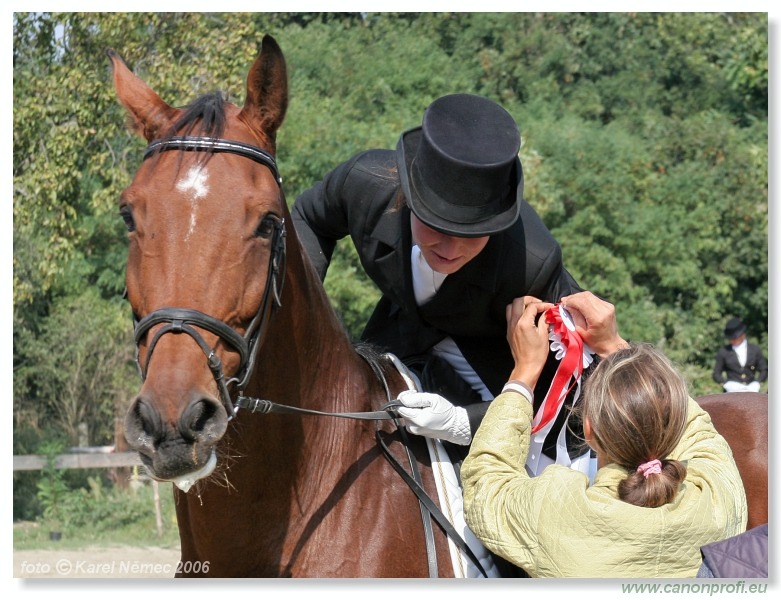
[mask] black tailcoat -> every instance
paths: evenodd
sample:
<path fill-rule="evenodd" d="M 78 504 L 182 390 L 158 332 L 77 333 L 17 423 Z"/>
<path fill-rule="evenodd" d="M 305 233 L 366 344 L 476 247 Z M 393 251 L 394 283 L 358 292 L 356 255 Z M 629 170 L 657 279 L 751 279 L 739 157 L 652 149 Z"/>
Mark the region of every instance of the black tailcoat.
<path fill-rule="evenodd" d="M 407 362 L 427 353 L 435 343 L 450 335 L 466 359 L 494 395 L 498 396 L 514 365 L 506 335 L 506 306 L 516 298 L 527 295 L 554 302 L 581 289 L 563 266 L 561 248 L 532 207 L 523 201 L 518 221 L 511 228 L 493 236 L 480 254 L 455 273 L 448 276 L 435 296 L 419 308 L 414 297 L 411 272 L 411 246 L 410 212 L 401 193 L 395 152 L 388 150 L 370 150 L 359 154 L 327 174 L 324 179 L 298 197 L 292 209 L 294 226 L 318 273 L 324 279 L 336 242 L 348 235 L 352 238 L 363 268 L 383 293 L 362 335 L 362 339 L 376 344 Z M 543 399 L 556 365 L 555 358 L 546 368 L 535 391 L 537 406 Z M 478 402 L 467 407 L 474 432 L 489 403 Z"/>
<path fill-rule="evenodd" d="M 760 348 L 753 344 L 747 344 L 747 354 L 745 366 L 741 366 L 737 354 L 731 344 L 726 344 L 717 351 L 715 367 L 713 373 L 713 380 L 722 385 L 727 381 L 734 381 L 746 384 L 756 381 L 763 382 L 768 378 L 768 369 L 766 360 Z"/>

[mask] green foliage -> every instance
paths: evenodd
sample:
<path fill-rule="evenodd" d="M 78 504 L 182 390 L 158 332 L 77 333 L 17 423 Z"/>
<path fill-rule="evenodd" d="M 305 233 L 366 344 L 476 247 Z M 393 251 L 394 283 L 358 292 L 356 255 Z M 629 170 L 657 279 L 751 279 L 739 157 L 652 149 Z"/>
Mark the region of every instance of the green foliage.
<path fill-rule="evenodd" d="M 353 339 L 358 339 L 366 324 L 368 318 L 380 298 L 380 292 L 364 272 L 354 246 L 348 242 L 342 242 L 338 244 L 329 269 L 329 274 L 325 283 L 325 287 L 332 304 L 339 314 L 346 329 Z"/>
<path fill-rule="evenodd" d="M 562 245 L 566 264 L 581 284 L 617 303 L 621 330 L 629 338 L 657 343 L 687 370 L 699 390 L 720 391 L 708 375 L 726 317 L 738 314 L 746 320 L 750 334 L 768 352 L 768 17 L 759 13 L 100 13 L 14 13 L 13 215 L 14 233 L 14 406 L 16 425 L 40 431 L 51 421 L 66 432 L 82 417 L 89 421 L 94 444 L 111 438 L 114 413 L 137 384 L 127 308 L 118 300 L 124 286 L 125 233 L 117 213 L 117 198 L 138 167 L 144 142 L 130 134 L 114 94 L 105 48 L 114 48 L 138 74 L 172 104 L 181 106 L 216 88 L 241 105 L 246 75 L 264 33 L 274 35 L 287 55 L 291 104 L 277 143 L 288 202 L 353 153 L 372 147 L 394 148 L 401 131 L 419 124 L 423 110 L 435 97 L 452 92 L 481 93 L 502 103 L 521 126 L 526 199 L 536 208 Z M 352 335 L 359 334 L 376 300 L 378 291 L 363 273 L 348 239 L 339 245 L 325 286 Z M 63 412 L 65 395 L 83 396 Z M 81 365 L 79 376 L 62 371 L 74 364 Z"/>
<path fill-rule="evenodd" d="M 153 511 L 153 505 L 147 501 L 147 496 L 141 497 L 131 491 L 122 490 L 115 486 L 106 487 L 100 477 L 89 477 L 86 486 L 71 490 L 61 498 L 61 511 L 63 527 L 72 530 L 87 527 L 97 534 L 116 528 L 121 528 L 146 519 Z"/>
<path fill-rule="evenodd" d="M 81 423 L 87 424 L 90 444 L 113 444 L 115 414 L 120 414 L 137 383 L 137 373 L 134 366 L 132 332 L 129 310 L 123 302 L 102 300 L 94 288 L 88 288 L 76 297 L 66 296 L 50 307 L 51 312 L 32 328 L 23 323 L 15 333 L 15 353 L 25 358 L 17 364 L 14 379 L 14 408 L 17 424 L 36 427 L 51 426 L 53 420 L 72 446 L 79 443 L 78 428 Z"/>
<path fill-rule="evenodd" d="M 66 488 L 59 498 L 60 530 L 63 534 L 62 541 L 56 543 L 58 547 L 78 547 L 106 543 L 113 545 L 148 545 L 152 539 L 156 545 L 174 547 L 179 543 L 174 501 L 170 485 L 161 485 L 159 497 L 162 525 L 162 535 L 158 535 L 153 485 L 148 481 L 133 480 L 127 490 L 108 485 L 100 476 L 93 476 L 88 478 L 83 486 Z M 26 526 L 14 527 L 14 549 L 52 548 L 48 537 L 51 523 L 44 519 L 34 523 L 27 522 Z"/>
<path fill-rule="evenodd" d="M 39 451 L 47 459 L 41 471 L 38 487 L 37 497 L 43 509 L 42 516 L 49 524 L 53 531 L 58 531 L 62 523 L 61 504 L 68 489 L 64 476 L 64 471 L 56 466 L 56 457 L 63 452 L 64 446 L 59 442 L 51 441 L 42 444 Z"/>

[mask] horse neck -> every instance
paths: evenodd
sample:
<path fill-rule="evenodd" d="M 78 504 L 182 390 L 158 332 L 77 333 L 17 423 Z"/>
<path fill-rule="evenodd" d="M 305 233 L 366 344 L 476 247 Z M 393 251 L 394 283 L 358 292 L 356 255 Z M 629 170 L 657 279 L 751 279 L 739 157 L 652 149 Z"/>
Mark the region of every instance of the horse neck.
<path fill-rule="evenodd" d="M 258 355 L 258 360 L 247 394 L 289 406 L 325 412 L 360 412 L 379 409 L 387 400 L 385 389 L 366 361 L 357 354 L 340 320 L 331 306 L 320 279 L 300 248 L 294 235 L 289 234 L 288 241 L 286 274 L 282 296 L 282 306 L 273 315 Z M 303 516 L 316 508 L 326 490 L 332 489 L 345 471 L 367 453 L 376 452 L 372 422 L 324 416 L 277 415 L 270 428 L 268 422 L 274 416 L 247 415 L 241 422 L 246 432 L 246 455 L 265 457 L 261 463 L 245 463 L 243 468 L 253 471 L 251 477 L 263 479 L 257 472 L 268 470 L 283 488 L 294 490 L 309 501 L 297 506 Z M 269 510 L 288 510 L 289 502 L 283 497 L 267 499 Z"/>
<path fill-rule="evenodd" d="M 322 282 L 304 252 L 294 231 L 288 231 L 286 274 L 282 295 L 282 307 L 272 314 L 267 337 L 263 340 L 255 375 L 256 382 L 261 386 L 263 394 L 275 393 L 287 403 L 303 405 L 308 402 L 317 402 L 317 410 L 347 410 L 346 406 L 352 403 L 352 410 L 366 409 L 360 405 L 367 401 L 360 396 L 378 388 L 379 383 L 367 364 L 357 353 L 341 321 L 332 307 Z"/>

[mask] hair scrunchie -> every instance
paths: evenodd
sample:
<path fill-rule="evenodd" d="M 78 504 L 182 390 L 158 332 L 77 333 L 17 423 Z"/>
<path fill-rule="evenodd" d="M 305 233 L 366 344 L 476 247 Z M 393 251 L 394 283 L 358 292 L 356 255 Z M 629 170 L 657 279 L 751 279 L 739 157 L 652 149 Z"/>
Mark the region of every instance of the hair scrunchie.
<path fill-rule="evenodd" d="M 660 460 L 654 459 L 638 466 L 637 471 L 643 474 L 643 476 L 647 479 L 649 475 L 662 472 L 662 464 Z"/>

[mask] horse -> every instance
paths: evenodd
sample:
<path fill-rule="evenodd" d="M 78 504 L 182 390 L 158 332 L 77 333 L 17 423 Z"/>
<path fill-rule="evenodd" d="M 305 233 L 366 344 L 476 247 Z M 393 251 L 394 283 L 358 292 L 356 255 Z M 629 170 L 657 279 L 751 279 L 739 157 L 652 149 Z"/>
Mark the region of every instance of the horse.
<path fill-rule="evenodd" d="M 247 77 L 246 98 L 241 108 L 209 93 L 182 109 L 169 106 L 112 51 L 108 50 L 117 98 L 130 116 L 131 128 L 150 144 L 137 171 L 120 198 L 120 212 L 129 233 L 125 294 L 132 308 L 142 386 L 124 418 L 125 436 L 155 480 L 173 482 L 181 548 L 180 576 L 224 577 L 453 577 L 447 538 L 440 527 L 424 526 L 424 501 L 414 490 L 414 481 L 435 498 L 430 460 L 423 438 L 403 439 L 403 430 L 385 406 L 410 384 L 387 356 L 353 345 L 293 230 L 276 163 L 276 135 L 288 107 L 286 60 L 276 40 L 266 35 Z"/>
<path fill-rule="evenodd" d="M 768 522 L 768 395 L 754 392 L 735 392 L 705 395 L 698 397 L 697 401 L 704 410 L 708 412 L 715 428 L 727 441 L 731 448 L 745 489 L 748 507 L 747 530 Z"/>

